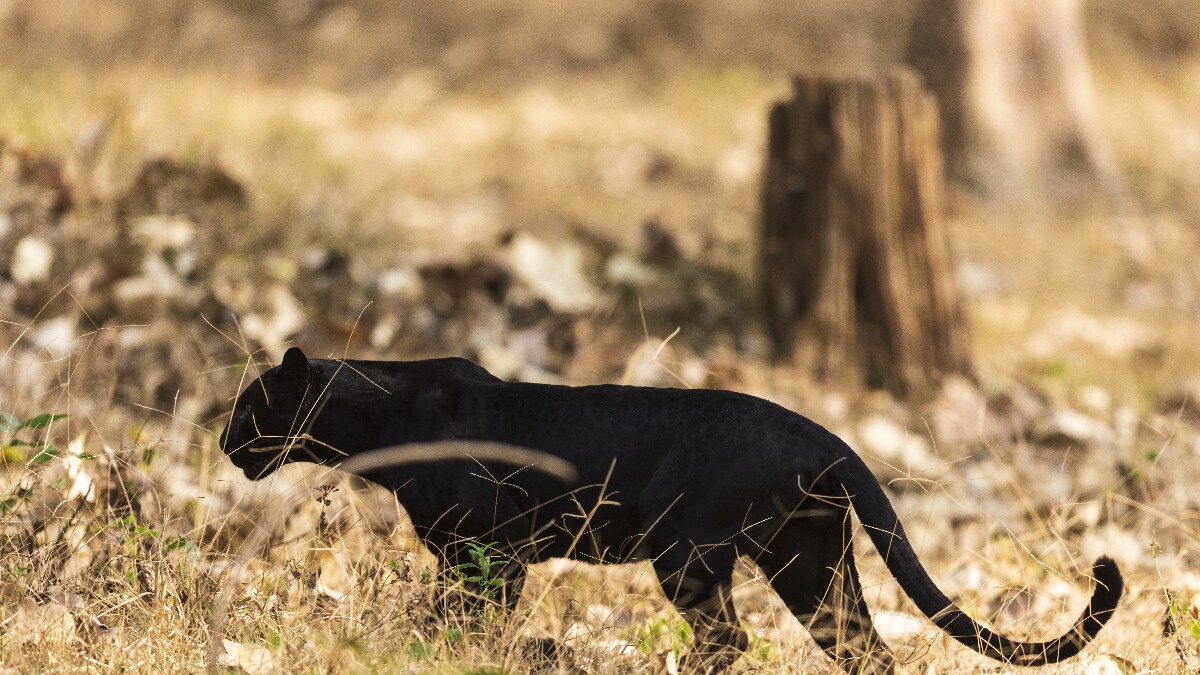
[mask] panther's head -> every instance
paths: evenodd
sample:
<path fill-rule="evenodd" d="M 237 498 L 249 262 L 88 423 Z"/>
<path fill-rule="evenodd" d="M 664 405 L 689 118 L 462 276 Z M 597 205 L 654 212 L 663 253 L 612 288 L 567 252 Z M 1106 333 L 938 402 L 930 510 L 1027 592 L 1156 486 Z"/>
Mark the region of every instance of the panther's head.
<path fill-rule="evenodd" d="M 316 413 L 314 409 L 316 368 L 299 349 L 293 347 L 286 351 L 281 364 L 266 371 L 238 396 L 230 421 L 220 439 L 221 447 L 235 465 L 242 469 L 247 477 L 255 480 L 267 476 L 284 463 L 295 460 L 311 460 L 316 458 L 313 450 L 303 438 Z"/>

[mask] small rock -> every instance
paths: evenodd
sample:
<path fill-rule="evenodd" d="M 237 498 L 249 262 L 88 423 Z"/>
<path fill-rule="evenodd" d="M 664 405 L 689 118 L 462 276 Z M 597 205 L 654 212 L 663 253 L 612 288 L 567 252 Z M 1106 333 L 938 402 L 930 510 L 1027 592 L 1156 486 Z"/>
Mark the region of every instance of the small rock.
<path fill-rule="evenodd" d="M 955 450 L 998 441 L 1006 442 L 1026 437 L 1034 422 L 1045 414 L 1045 404 L 1038 393 L 1018 383 L 1004 379 L 986 381 L 980 386 L 963 377 L 950 377 L 944 382 L 938 398 L 930 407 L 928 414 L 933 435 L 942 447 Z"/>
<path fill-rule="evenodd" d="M 1078 664 L 1081 668 L 1080 672 L 1084 675 L 1127 675 L 1133 673 L 1142 672 L 1141 669 L 1126 659 L 1107 654 L 1091 654 L 1081 656 Z"/>
<path fill-rule="evenodd" d="M 928 414 L 933 435 L 942 447 L 959 451 L 965 446 L 973 445 L 981 441 L 1005 437 L 1008 431 L 991 412 L 986 398 L 972 382 L 963 377 L 950 377 L 944 381 L 938 398 L 932 405 Z"/>
<path fill-rule="evenodd" d="M 1055 410 L 1046 418 L 1042 420 L 1035 426 L 1033 440 L 1040 445 L 1055 447 L 1077 447 L 1095 445 L 1113 446 L 1116 442 L 1116 434 L 1109 426 L 1094 418 L 1069 408 L 1060 408 Z"/>
<path fill-rule="evenodd" d="M 890 644 L 897 643 L 907 639 L 916 637 L 931 638 L 937 634 L 935 626 L 927 619 L 901 612 L 883 610 L 875 612 L 873 622 L 881 637 Z"/>
<path fill-rule="evenodd" d="M 188 218 L 177 216 L 152 215 L 140 219 L 132 226 L 131 237 L 148 251 L 180 250 L 191 244 L 195 238 L 195 226 Z"/>
<path fill-rule="evenodd" d="M 368 340 L 373 348 L 381 351 L 386 349 L 392 344 L 400 330 L 401 324 L 400 320 L 393 316 L 388 315 L 381 318 L 370 330 L 368 334 Z"/>
<path fill-rule="evenodd" d="M 822 411 L 826 419 L 832 422 L 841 422 L 845 420 L 849 412 L 849 403 L 845 395 L 838 393 L 829 393 L 821 399 L 821 405 Z"/>
<path fill-rule="evenodd" d="M 246 209 L 249 202 L 246 191 L 239 182 L 218 166 L 191 166 L 166 158 L 156 158 L 145 162 L 133 184 L 125 194 L 116 201 L 118 220 L 131 224 L 148 215 L 161 214 L 200 214 L 196 221 L 204 225 L 209 219 L 209 209 L 220 208 Z"/>
<path fill-rule="evenodd" d="M 482 347 L 479 351 L 479 361 L 484 368 L 496 376 L 506 380 L 511 379 L 525 367 L 525 362 L 516 352 L 496 344 L 490 344 Z"/>
<path fill-rule="evenodd" d="M 35 348 L 48 354 L 53 358 L 60 359 L 69 355 L 73 350 L 76 339 L 76 319 L 68 316 L 61 316 L 38 322 L 35 328 L 27 334 L 29 341 Z"/>
<path fill-rule="evenodd" d="M 423 292 L 422 282 L 420 276 L 414 269 L 406 267 L 398 267 L 382 271 L 377 277 L 375 283 L 376 288 L 380 294 L 386 297 L 412 301 L 420 298 Z"/>
<path fill-rule="evenodd" d="M 486 259 L 475 259 L 467 263 L 439 262 L 422 265 L 418 270 L 423 297 L 423 304 L 439 316 L 444 318 L 462 312 L 464 307 L 472 307 L 476 298 L 484 298 L 494 304 L 500 304 L 504 302 L 513 286 L 512 272 L 504 265 Z"/>
<path fill-rule="evenodd" d="M 644 224 L 642 233 L 641 250 L 641 259 L 649 263 L 659 265 L 669 265 L 677 262 L 683 257 L 680 249 L 673 234 L 665 228 L 657 218 L 652 218 Z"/>
<path fill-rule="evenodd" d="M 113 286 L 113 294 L 117 305 L 125 319 L 136 321 L 150 321 L 156 317 L 161 316 L 168 301 L 180 294 L 183 289 L 182 283 L 175 275 L 163 258 L 155 253 L 144 260 L 142 274 L 122 279 Z"/>
<path fill-rule="evenodd" d="M 1101 521 L 1101 519 L 1104 515 L 1104 504 L 1100 501 L 1090 501 L 1077 504 L 1073 510 L 1073 516 L 1076 521 L 1089 528 L 1096 527 Z"/>
<path fill-rule="evenodd" d="M 583 252 L 578 246 L 566 243 L 551 246 L 526 233 L 520 233 L 514 237 L 509 249 L 510 262 L 515 274 L 557 311 L 573 313 L 590 311 L 598 303 L 598 293 L 586 279 L 583 268 Z"/>
<path fill-rule="evenodd" d="M 868 419 L 859 426 L 858 435 L 866 452 L 902 471 L 926 472 L 937 467 L 939 462 L 931 453 L 928 445 L 924 439 L 911 433 L 902 426 L 891 419 L 876 415 Z"/>
<path fill-rule="evenodd" d="M 273 358 L 278 358 L 282 355 L 284 342 L 305 326 L 305 315 L 299 303 L 286 286 L 277 284 L 266 290 L 266 311 L 252 313 L 244 317 L 242 324 L 243 331 L 246 336 L 273 351 Z"/>
<path fill-rule="evenodd" d="M 611 284 L 630 286 L 636 288 L 648 285 L 655 280 L 656 272 L 648 266 L 627 253 L 619 252 L 609 258 L 605 265 L 605 276 Z"/>
<path fill-rule="evenodd" d="M 1110 393 L 1101 387 L 1094 385 L 1088 385 L 1080 389 L 1079 394 L 1080 403 L 1095 413 L 1104 414 L 1110 410 L 1112 405 L 1112 397 Z"/>
<path fill-rule="evenodd" d="M 10 275 L 17 284 L 24 286 L 49 280 L 49 278 L 55 255 L 52 246 L 43 239 L 30 235 L 20 240 L 13 251 L 10 266 Z"/>

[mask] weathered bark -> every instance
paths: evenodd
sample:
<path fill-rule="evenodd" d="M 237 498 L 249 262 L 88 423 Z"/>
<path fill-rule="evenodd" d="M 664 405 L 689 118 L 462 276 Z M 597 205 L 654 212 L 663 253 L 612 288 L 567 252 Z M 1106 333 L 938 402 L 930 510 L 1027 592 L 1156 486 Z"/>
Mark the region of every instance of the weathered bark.
<path fill-rule="evenodd" d="M 944 374 L 970 372 L 969 348 L 942 215 L 942 169 L 936 103 L 912 72 L 898 71 L 881 78 L 840 80 L 796 78 L 792 100 L 776 105 L 770 114 L 768 152 L 762 199 L 761 279 L 768 326 L 779 356 L 803 359 L 825 378 L 845 379 L 849 375 L 902 396 L 926 391 Z"/>
<path fill-rule="evenodd" d="M 1092 81 L 1086 51 L 1082 0 L 923 0 L 915 13 L 904 60 L 921 74 L 937 97 L 941 111 L 944 147 L 950 176 L 991 192 L 1076 192 L 1085 187 L 1099 186 L 1110 193 L 1118 190 L 1115 165 L 1095 114 Z"/>

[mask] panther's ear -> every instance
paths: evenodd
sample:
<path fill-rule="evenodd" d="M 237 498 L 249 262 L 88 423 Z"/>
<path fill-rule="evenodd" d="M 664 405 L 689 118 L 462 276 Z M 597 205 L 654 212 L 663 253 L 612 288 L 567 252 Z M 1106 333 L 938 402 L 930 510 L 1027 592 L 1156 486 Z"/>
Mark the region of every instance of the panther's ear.
<path fill-rule="evenodd" d="M 291 347 L 286 351 L 278 372 L 279 381 L 286 385 L 292 385 L 302 387 L 310 383 L 311 373 L 308 360 L 304 353 L 298 347 Z"/>

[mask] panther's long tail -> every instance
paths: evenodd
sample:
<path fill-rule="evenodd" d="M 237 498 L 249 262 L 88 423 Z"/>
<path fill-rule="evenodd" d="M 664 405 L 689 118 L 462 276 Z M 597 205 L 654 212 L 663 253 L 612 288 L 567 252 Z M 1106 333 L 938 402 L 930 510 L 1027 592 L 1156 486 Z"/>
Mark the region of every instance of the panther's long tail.
<path fill-rule="evenodd" d="M 1105 555 L 1095 561 L 1091 572 L 1097 584 L 1087 607 L 1071 629 L 1059 638 L 1044 642 L 1020 642 L 1003 637 L 980 625 L 957 607 L 934 583 L 919 560 L 889 500 L 861 458 L 849 450 L 849 456 L 831 469 L 831 473 L 847 491 L 851 504 L 871 539 L 900 585 L 924 614 L 956 640 L 982 654 L 1008 663 L 1031 666 L 1055 663 L 1076 655 L 1093 639 L 1113 614 L 1123 591 L 1123 578 L 1115 562 Z"/>

